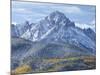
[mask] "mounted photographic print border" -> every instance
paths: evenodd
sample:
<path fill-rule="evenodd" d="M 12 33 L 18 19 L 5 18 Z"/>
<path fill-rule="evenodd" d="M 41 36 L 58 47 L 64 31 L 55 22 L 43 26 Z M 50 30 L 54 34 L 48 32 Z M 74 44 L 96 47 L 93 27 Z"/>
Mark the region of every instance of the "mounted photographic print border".
<path fill-rule="evenodd" d="M 66 4 L 56 3 L 39 2 L 29 1 L 12 1 L 11 9 L 11 73 L 14 74 L 26 74 L 35 73 L 54 72 L 69 71 L 84 70 L 88 70 L 95 69 L 96 67 L 96 20 L 96 6 L 92 5 L 84 5 L 74 4 L 70 4 L 64 3 Z"/>

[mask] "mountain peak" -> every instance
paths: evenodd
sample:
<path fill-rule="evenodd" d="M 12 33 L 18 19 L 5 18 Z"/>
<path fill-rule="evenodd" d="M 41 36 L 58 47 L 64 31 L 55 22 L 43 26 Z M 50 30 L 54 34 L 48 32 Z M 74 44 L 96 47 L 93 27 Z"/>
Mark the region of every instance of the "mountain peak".
<path fill-rule="evenodd" d="M 65 23 L 63 24 L 68 23 L 72 22 L 67 18 L 65 14 L 59 11 L 55 11 L 53 12 L 44 19 L 47 20 L 52 23 L 54 24 L 52 25 L 56 24 L 59 25 L 61 23 Z"/>
<path fill-rule="evenodd" d="M 66 19 L 66 16 L 64 15 L 65 14 L 59 11 L 55 11 L 50 14 L 51 18 L 52 17 L 60 16 L 58 17 L 65 17 Z"/>
<path fill-rule="evenodd" d="M 56 10 L 57 11 L 55 11 L 50 14 L 55 14 L 58 15 L 56 14 L 60 15 L 63 14 L 61 15 L 65 15 L 61 12 Z"/>

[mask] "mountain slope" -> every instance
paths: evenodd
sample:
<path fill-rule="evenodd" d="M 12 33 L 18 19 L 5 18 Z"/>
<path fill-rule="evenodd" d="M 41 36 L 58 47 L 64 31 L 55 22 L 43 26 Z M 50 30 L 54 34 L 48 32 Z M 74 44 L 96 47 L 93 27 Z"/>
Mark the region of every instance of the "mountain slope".
<path fill-rule="evenodd" d="M 89 29 L 84 29 L 84 33 L 94 41 L 96 41 L 96 34 L 95 33 L 92 29 L 88 28 Z"/>
<path fill-rule="evenodd" d="M 92 51 L 93 52 L 95 52 L 95 43 L 91 38 L 91 37 L 95 39 L 95 34 L 94 32 L 92 36 L 92 33 L 89 33 L 77 27 L 76 28 L 74 22 L 72 22 L 62 13 L 58 11 L 56 11 L 50 14 L 50 15 L 46 17 L 38 23 L 33 26 L 32 27 L 31 29 L 26 31 L 21 37 L 22 38 L 24 38 L 32 41 L 36 41 L 40 42 L 38 41 L 52 42 L 59 43 L 57 42 L 64 43 L 68 43 L 73 44 L 80 47 L 85 47 L 83 48 L 88 49 Z"/>
<path fill-rule="evenodd" d="M 88 50 L 84 50 L 84 48 L 81 48 L 74 45 L 68 44 L 61 44 L 51 43 L 35 42 L 34 43 L 28 40 L 17 38 L 12 38 L 12 44 L 11 46 L 12 50 L 11 52 L 12 56 L 11 54 L 12 69 L 14 69 L 19 66 L 23 64 L 28 64 L 35 63 L 35 61 L 33 60 L 40 59 L 46 59 L 57 58 L 62 59 L 60 58 L 71 57 L 86 56 L 88 56 L 86 55 L 90 56 L 94 54 Z"/>
<path fill-rule="evenodd" d="M 17 27 L 13 24 L 11 26 L 11 36 L 14 37 L 18 37 L 19 35 Z"/>

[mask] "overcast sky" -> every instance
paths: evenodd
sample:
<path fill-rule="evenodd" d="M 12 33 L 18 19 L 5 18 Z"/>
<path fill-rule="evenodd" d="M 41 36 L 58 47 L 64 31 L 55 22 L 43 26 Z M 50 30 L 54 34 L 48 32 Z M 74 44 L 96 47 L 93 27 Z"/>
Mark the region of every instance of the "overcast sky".
<path fill-rule="evenodd" d="M 12 4 L 12 23 L 22 23 L 26 21 L 27 20 L 34 23 L 37 22 L 51 13 L 57 10 L 65 14 L 67 18 L 68 18 L 72 21 L 74 21 L 77 25 L 81 24 L 88 25 L 95 25 L 95 6 L 85 5 L 75 5 L 63 4 L 59 4 L 43 3 L 27 2 L 13 1 Z"/>

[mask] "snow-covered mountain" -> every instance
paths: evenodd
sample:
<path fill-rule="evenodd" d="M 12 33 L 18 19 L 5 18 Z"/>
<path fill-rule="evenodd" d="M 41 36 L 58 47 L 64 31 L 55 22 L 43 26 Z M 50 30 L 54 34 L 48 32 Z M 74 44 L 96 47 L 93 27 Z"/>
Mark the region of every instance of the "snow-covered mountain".
<path fill-rule="evenodd" d="M 29 29 L 20 37 L 34 41 L 39 41 L 45 38 L 53 31 L 55 31 L 55 33 L 58 29 L 58 32 L 60 28 L 70 26 L 74 26 L 74 23 L 73 22 L 69 22 L 71 21 L 67 18 L 66 17 L 63 13 L 56 11 L 50 14 L 50 15 L 46 17 L 38 23 L 35 24 L 31 29 L 30 31 Z"/>
<path fill-rule="evenodd" d="M 20 37 L 20 36 L 24 34 L 27 30 L 28 28 L 30 30 L 33 24 L 34 23 L 30 24 L 29 23 L 28 21 L 25 21 L 25 23 L 19 24 L 14 25 L 13 23 L 11 26 L 11 33 L 12 31 L 11 35 L 14 36 Z M 15 35 L 16 33 L 18 35 Z M 14 32 L 15 34 L 13 34 Z"/>
<path fill-rule="evenodd" d="M 33 24 L 29 24 L 27 21 L 25 24 L 21 25 L 21 27 L 17 25 L 18 27 L 17 26 L 19 37 L 35 42 L 38 41 L 36 42 L 42 41 L 48 43 L 46 42 L 50 43 L 48 42 L 59 43 L 69 43 L 69 44 L 77 46 L 85 49 L 89 49 L 91 52 L 95 52 L 95 33 L 92 34 L 91 32 L 87 31 L 84 30 L 75 26 L 74 22 L 72 22 L 62 13 L 58 11 L 54 11 L 56 12 L 53 12 L 49 15 L 37 23 Z"/>

